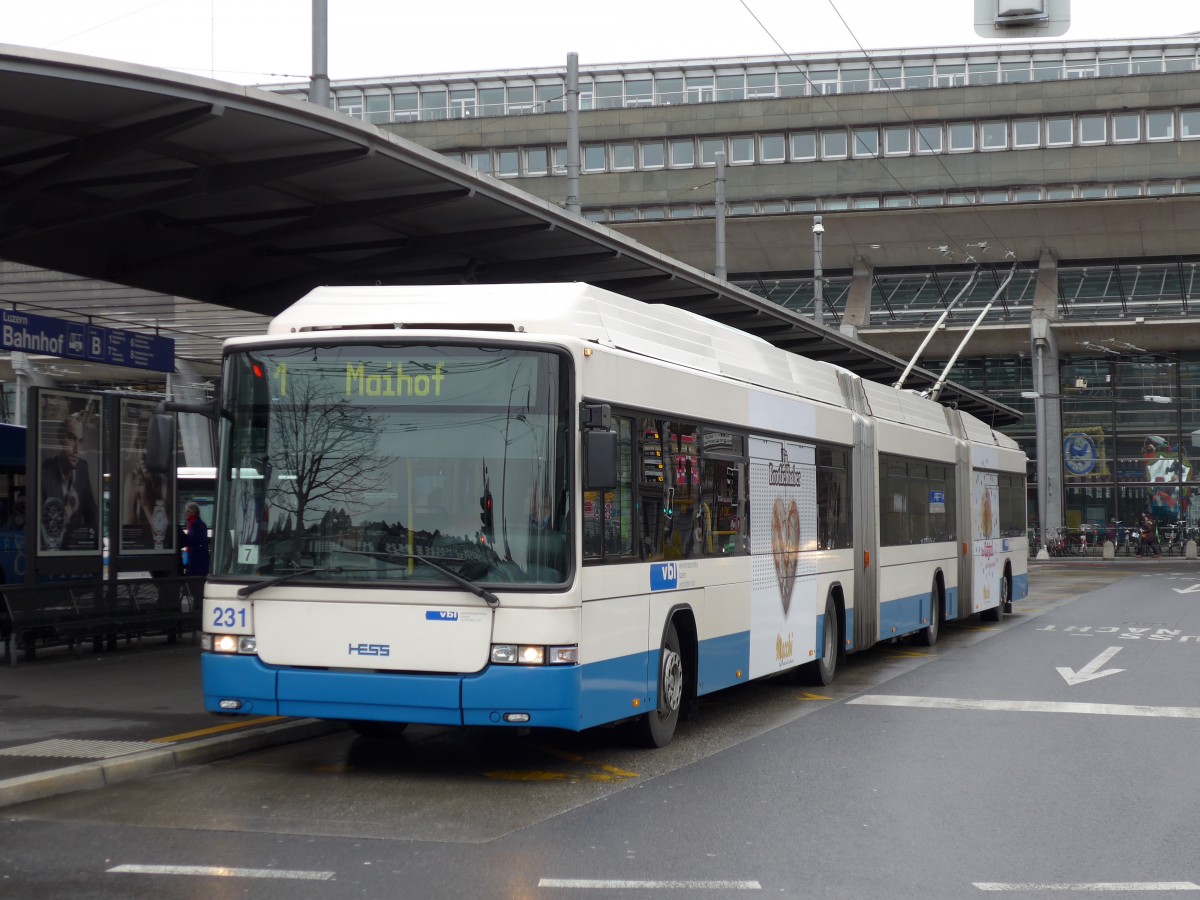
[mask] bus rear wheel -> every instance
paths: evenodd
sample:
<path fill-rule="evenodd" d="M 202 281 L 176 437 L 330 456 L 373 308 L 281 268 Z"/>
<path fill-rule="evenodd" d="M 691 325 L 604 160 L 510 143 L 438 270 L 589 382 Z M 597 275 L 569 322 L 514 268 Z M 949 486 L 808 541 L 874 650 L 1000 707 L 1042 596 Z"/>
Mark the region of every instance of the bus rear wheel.
<path fill-rule="evenodd" d="M 801 684 L 813 686 L 827 686 L 833 683 L 836 671 L 840 641 L 837 616 L 833 596 L 827 597 L 823 621 L 822 655 L 819 659 L 800 666 L 797 671 L 797 681 Z"/>
<path fill-rule="evenodd" d="M 673 622 L 667 625 L 660 651 L 656 708 L 643 715 L 637 722 L 639 742 L 648 748 L 659 748 L 667 746 L 673 738 L 677 726 L 683 699 L 684 673 L 683 662 L 677 630 Z"/>
<path fill-rule="evenodd" d="M 1011 602 L 1011 583 L 1007 570 L 1001 578 L 999 587 L 1000 595 L 997 607 L 980 612 L 980 618 L 985 621 L 996 622 L 1001 621 Z"/>
<path fill-rule="evenodd" d="M 929 618 L 928 626 L 917 632 L 915 636 L 915 641 L 918 645 L 929 647 L 935 645 L 939 636 L 942 611 L 941 593 L 936 578 L 931 587 Z"/>

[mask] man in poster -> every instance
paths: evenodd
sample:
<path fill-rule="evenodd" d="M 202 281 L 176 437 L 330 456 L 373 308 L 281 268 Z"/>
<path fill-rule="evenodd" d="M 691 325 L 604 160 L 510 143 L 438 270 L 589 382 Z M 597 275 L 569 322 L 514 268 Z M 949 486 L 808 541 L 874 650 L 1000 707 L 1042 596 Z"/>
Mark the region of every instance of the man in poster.
<path fill-rule="evenodd" d="M 97 505 L 91 482 L 87 460 L 82 457 L 85 431 L 83 413 L 68 413 L 57 426 L 59 447 L 56 454 L 43 459 L 41 473 L 41 550 L 85 550 L 97 548 Z"/>

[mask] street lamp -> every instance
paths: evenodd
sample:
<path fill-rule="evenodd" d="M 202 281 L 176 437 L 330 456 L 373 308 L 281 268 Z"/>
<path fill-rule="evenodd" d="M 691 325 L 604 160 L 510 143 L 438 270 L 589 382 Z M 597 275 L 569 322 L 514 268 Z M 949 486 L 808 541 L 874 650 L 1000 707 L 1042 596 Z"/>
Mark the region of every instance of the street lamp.
<path fill-rule="evenodd" d="M 813 249 L 814 267 L 814 319 L 818 325 L 824 325 L 823 274 L 823 236 L 825 229 L 822 223 L 822 217 L 818 215 L 813 217 L 813 224 L 812 229 L 814 245 Z"/>

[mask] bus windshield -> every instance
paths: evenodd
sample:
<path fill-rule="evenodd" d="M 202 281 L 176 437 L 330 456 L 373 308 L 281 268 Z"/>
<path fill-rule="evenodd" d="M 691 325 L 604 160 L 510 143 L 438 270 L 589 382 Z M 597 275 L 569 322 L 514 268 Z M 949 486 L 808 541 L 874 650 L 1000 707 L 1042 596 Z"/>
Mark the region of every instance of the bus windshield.
<path fill-rule="evenodd" d="M 438 345 L 315 344 L 234 352 L 226 357 L 224 417 L 212 570 L 214 576 L 355 582 L 361 581 L 453 586 L 446 570 L 475 583 L 526 585 L 562 584 L 572 571 L 567 369 L 564 355 L 509 346 Z"/>

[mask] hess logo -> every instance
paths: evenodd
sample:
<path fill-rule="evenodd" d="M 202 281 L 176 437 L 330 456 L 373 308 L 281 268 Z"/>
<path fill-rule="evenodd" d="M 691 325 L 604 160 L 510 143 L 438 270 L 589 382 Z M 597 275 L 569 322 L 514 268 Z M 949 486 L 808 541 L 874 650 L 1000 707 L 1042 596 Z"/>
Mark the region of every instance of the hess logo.
<path fill-rule="evenodd" d="M 352 655 L 378 657 L 386 657 L 390 656 L 390 645 L 386 644 L 379 644 L 359 643 L 359 644 L 348 644 L 348 654 Z"/>

